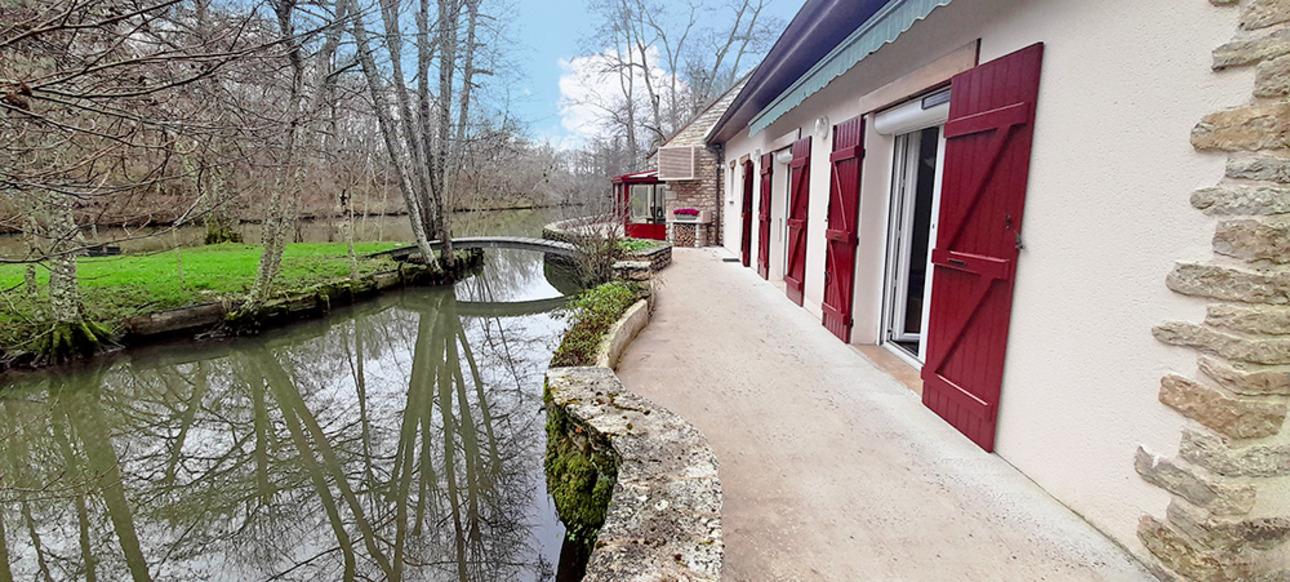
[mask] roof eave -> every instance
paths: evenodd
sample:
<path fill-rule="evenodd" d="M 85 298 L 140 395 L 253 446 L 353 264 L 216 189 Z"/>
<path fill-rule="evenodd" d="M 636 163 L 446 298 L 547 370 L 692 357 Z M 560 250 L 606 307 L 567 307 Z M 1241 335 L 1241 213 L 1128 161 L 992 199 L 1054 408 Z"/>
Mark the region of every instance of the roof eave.
<path fill-rule="evenodd" d="M 726 142 L 739 133 L 754 116 L 810 69 L 834 47 L 891 0 L 807 0 L 760 64 L 753 70 L 746 85 L 731 105 L 706 136 L 707 144 Z M 754 99 L 767 102 L 759 104 Z"/>

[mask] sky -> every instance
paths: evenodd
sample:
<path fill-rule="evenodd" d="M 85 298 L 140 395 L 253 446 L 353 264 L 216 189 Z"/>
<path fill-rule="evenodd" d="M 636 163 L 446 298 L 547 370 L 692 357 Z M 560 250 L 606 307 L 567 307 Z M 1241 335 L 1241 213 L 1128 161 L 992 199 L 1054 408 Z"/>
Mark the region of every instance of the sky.
<path fill-rule="evenodd" d="M 562 97 L 561 76 L 567 76 L 564 91 L 569 92 L 573 73 L 570 63 L 583 52 L 583 37 L 596 28 L 596 21 L 586 8 L 586 0 L 516 0 L 517 13 L 512 25 L 520 53 L 516 59 L 527 75 L 513 93 L 512 112 L 528 124 L 532 135 L 539 140 L 549 140 L 559 145 L 575 145 L 580 139 L 581 124 L 571 117 L 578 115 L 578 111 L 565 111 L 563 117 L 560 106 Z M 803 0 L 772 0 L 768 12 L 788 22 L 801 6 Z M 683 6 L 682 0 L 663 0 Z"/>

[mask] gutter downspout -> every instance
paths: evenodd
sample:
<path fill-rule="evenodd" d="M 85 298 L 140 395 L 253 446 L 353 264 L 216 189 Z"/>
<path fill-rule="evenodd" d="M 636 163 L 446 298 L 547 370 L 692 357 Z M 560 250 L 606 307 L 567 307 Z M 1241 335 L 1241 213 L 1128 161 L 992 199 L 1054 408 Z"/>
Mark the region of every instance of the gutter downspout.
<path fill-rule="evenodd" d="M 724 145 L 719 143 L 706 146 L 708 150 L 716 156 L 716 165 L 717 171 L 715 177 L 714 191 L 715 195 L 715 209 L 713 219 L 713 223 L 715 227 L 715 238 L 717 246 L 724 246 L 724 222 L 722 218 L 724 212 L 723 180 L 725 170 L 724 161 Z"/>

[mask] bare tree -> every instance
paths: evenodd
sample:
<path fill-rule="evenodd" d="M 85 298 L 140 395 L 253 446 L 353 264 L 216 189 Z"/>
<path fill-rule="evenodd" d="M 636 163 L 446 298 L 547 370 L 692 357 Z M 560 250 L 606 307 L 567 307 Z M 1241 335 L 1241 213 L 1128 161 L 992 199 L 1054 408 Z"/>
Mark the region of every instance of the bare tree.
<path fill-rule="evenodd" d="M 336 54 L 340 46 L 344 20 L 350 4 L 349 0 L 338 0 L 308 6 L 324 10 L 322 15 L 312 15 L 295 0 L 268 0 L 274 14 L 281 44 L 285 49 L 287 83 L 286 100 L 282 121 L 287 131 L 277 164 L 274 187 L 270 188 L 262 238 L 264 249 L 261 255 L 257 276 L 245 303 L 244 312 L 250 312 L 259 307 L 268 297 L 280 268 L 289 227 L 294 221 L 306 170 L 305 153 L 319 141 L 320 119 L 326 100 L 333 94 L 337 65 Z M 321 38 L 321 45 L 313 55 L 306 54 L 306 49 L 315 36 Z M 302 32 L 299 21 L 303 19 L 312 19 L 312 32 Z"/>
<path fill-rule="evenodd" d="M 615 79 L 617 91 L 613 94 L 592 93 L 578 105 L 590 106 L 600 112 L 601 125 L 607 137 L 621 137 L 632 168 L 728 88 L 760 54 L 767 50 L 783 24 L 779 19 L 769 18 L 763 13 L 770 0 L 689 0 L 679 6 L 654 0 L 591 0 L 589 7 L 601 21 L 597 29 L 584 40 L 587 61 L 598 65 L 587 73 L 600 77 L 587 82 Z M 603 149 L 613 141 L 602 141 L 591 146 Z"/>
<path fill-rule="evenodd" d="M 441 240 L 440 261 L 452 261 L 451 226 L 449 215 L 459 175 L 468 161 L 480 115 L 476 104 L 483 77 L 494 75 L 491 67 L 481 66 L 500 50 L 501 36 L 493 33 L 486 43 L 481 41 L 488 24 L 496 20 L 479 0 L 420 0 L 406 8 L 399 0 L 377 0 L 376 10 L 381 14 L 375 30 L 360 12 L 354 16 L 351 27 L 358 57 L 376 111 L 388 158 L 404 197 L 423 256 L 430 260 L 429 236 Z M 405 71 L 405 62 L 412 62 L 415 70 Z M 408 61 L 404 55 L 413 51 L 416 59 Z"/>
<path fill-rule="evenodd" d="M 75 213 L 108 197 L 163 191 L 188 177 L 181 160 L 191 152 L 192 144 L 213 127 L 201 122 L 206 113 L 199 100 L 174 98 L 181 90 L 201 91 L 198 83 L 238 60 L 266 48 L 254 32 L 254 20 L 246 16 L 221 21 L 218 34 L 197 33 L 202 20 L 185 0 L 154 0 L 142 3 L 119 0 L 59 0 L 51 2 L 20 1 L 7 7 L 5 21 L 0 30 L 0 150 L 0 190 L 22 201 L 28 221 L 24 230 L 31 241 L 29 256 L 6 261 L 41 262 L 49 267 L 48 306 L 41 311 L 48 329 L 35 349 L 59 360 L 74 352 L 92 351 L 110 336 L 108 330 L 84 317 L 78 286 L 76 256 L 85 250 L 84 237 Z M 175 213 L 182 217 L 192 216 L 198 208 L 193 203 Z"/>

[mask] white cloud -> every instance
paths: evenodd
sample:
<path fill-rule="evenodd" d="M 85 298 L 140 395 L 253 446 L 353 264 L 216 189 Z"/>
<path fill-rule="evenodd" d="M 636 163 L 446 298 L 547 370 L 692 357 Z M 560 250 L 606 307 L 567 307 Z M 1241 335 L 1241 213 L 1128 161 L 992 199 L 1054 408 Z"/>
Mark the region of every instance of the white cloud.
<path fill-rule="evenodd" d="M 559 80 L 561 125 L 569 136 L 558 141 L 561 147 L 578 147 L 593 138 L 613 134 L 613 122 L 609 111 L 621 107 L 626 98 L 619 74 L 612 66 L 621 61 L 618 50 L 609 49 L 597 54 L 559 61 L 562 72 Z M 638 105 L 638 125 L 644 120 L 648 110 L 648 101 L 642 66 L 633 67 L 632 97 Z M 661 91 L 670 78 L 667 72 L 657 66 L 659 55 L 655 47 L 649 47 L 645 55 L 649 62 L 650 77 L 657 91 Z M 630 56 L 634 62 L 640 63 L 640 55 L 634 53 Z"/>

